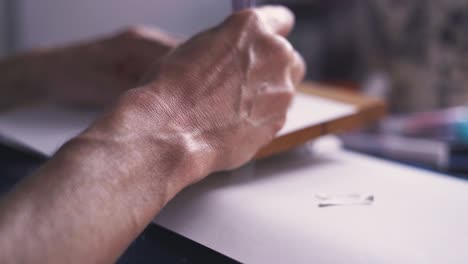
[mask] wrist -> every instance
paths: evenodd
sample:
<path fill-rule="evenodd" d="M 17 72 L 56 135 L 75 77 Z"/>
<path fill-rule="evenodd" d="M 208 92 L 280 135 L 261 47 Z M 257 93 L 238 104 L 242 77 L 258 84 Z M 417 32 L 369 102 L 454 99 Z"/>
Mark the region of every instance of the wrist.
<path fill-rule="evenodd" d="M 128 210 L 131 210 L 133 218 L 137 226 L 146 226 L 151 220 L 165 205 L 172 198 L 171 193 L 169 180 L 162 174 L 154 176 L 148 163 L 148 159 L 134 153 L 133 149 L 129 148 L 125 145 L 106 140 L 96 139 L 85 132 L 65 144 L 54 156 L 52 160 L 48 163 L 48 167 L 53 169 L 61 168 L 69 177 L 82 178 L 78 181 L 85 182 L 98 182 L 102 189 L 106 191 L 107 195 L 118 199 L 119 203 L 127 205 Z"/>
<path fill-rule="evenodd" d="M 191 184 L 203 178 L 212 172 L 211 165 L 212 155 L 208 153 L 203 153 L 193 148 L 193 142 L 181 133 L 168 129 L 169 123 L 155 123 L 155 120 L 159 120 L 157 111 L 147 112 L 148 108 L 141 109 L 142 104 L 125 104 L 120 104 L 105 116 L 99 120 L 90 128 L 75 139 L 84 145 L 93 146 L 94 151 L 109 153 L 106 158 L 112 160 L 118 160 L 117 167 L 124 173 L 131 174 L 139 180 L 149 183 L 159 182 L 155 187 L 148 183 L 147 187 L 153 188 L 152 192 L 163 194 L 162 200 L 166 203 L 180 191 Z"/>

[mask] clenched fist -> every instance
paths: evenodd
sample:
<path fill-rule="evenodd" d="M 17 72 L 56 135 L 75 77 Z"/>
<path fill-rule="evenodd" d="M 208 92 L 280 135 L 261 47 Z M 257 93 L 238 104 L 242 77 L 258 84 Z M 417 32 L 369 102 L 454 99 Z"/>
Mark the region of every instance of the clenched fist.
<path fill-rule="evenodd" d="M 0 110 L 19 104 L 42 99 L 46 96 L 53 101 L 65 104 L 85 106 L 102 106 L 111 103 L 125 91 L 139 85 L 143 75 L 155 61 L 164 56 L 180 43 L 177 40 L 161 31 L 155 29 L 140 27 L 134 27 L 116 34 L 102 38 L 56 48 L 48 48 L 38 49 L 22 54 L 12 56 L 0 61 L 0 86 L 3 97 L 0 97 Z"/>
<path fill-rule="evenodd" d="M 264 7 L 235 13 L 220 25 L 196 36 L 180 46 L 158 62 L 146 76 L 146 85 L 131 91 L 124 95 L 114 109 L 85 134 L 115 139 L 134 151 L 160 157 L 177 166 L 190 170 L 199 172 L 196 177 L 181 179 L 182 187 L 192 183 L 212 172 L 236 168 L 250 160 L 260 148 L 271 141 L 284 124 L 287 110 L 294 93 L 294 88 L 303 78 L 305 67 L 302 59 L 285 38 L 294 25 L 294 17 L 290 11 L 281 7 Z"/>
<path fill-rule="evenodd" d="M 165 55 L 177 45 L 177 41 L 164 33 L 151 28 L 135 27 L 121 32 L 112 36 L 84 43 L 68 46 L 54 50 L 42 58 L 44 66 L 42 82 L 45 88 L 53 99 L 66 104 L 99 106 L 113 101 L 125 91 L 138 85 L 143 75 L 153 63 Z"/>
<path fill-rule="evenodd" d="M 235 168 L 250 160 L 261 147 L 271 141 L 285 121 L 287 109 L 294 92 L 294 87 L 303 77 L 305 67 L 302 59 L 284 38 L 293 26 L 293 16 L 287 9 L 279 7 L 265 7 L 236 13 L 220 25 L 195 37 L 173 50 L 153 66 L 140 87 L 128 91 L 98 120 L 88 129 L 65 145 L 36 173 L 21 183 L 0 202 L 0 246 L 6 254 L 0 254 L 0 263 L 71 263 L 113 263 L 153 218 L 179 191 L 213 172 Z M 92 71 L 77 71 L 75 76 L 84 85 L 95 76 Z M 108 84 L 106 65 L 96 64 L 101 85 Z M 87 46 L 82 54 L 93 54 L 95 47 Z M 30 227 L 37 231 L 31 235 Z M 138 74 L 139 67 L 132 68 Z M 85 69 L 83 64 L 76 69 Z"/>

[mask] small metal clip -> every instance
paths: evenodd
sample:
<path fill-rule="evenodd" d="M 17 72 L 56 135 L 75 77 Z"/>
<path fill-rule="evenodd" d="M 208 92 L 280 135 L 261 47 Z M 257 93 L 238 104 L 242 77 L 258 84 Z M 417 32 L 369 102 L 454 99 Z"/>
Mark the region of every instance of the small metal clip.
<path fill-rule="evenodd" d="M 336 195 L 332 195 L 316 194 L 316 198 L 318 201 L 318 206 L 321 207 L 339 206 L 362 205 L 372 205 L 375 200 L 373 195 L 367 195 L 352 193 L 353 194 Z"/>

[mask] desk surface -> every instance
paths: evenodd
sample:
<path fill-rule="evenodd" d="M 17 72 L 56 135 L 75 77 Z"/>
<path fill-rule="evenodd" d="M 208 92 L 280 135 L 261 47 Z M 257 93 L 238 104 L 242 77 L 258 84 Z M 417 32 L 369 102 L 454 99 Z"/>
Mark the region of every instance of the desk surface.
<path fill-rule="evenodd" d="M 201 210 L 201 215 L 193 215 L 193 210 L 175 211 L 168 208 L 162 217 L 167 218 L 169 214 L 178 214 L 181 220 L 174 223 L 172 229 L 180 229 L 181 233 L 215 248 L 219 246 L 218 242 L 229 229 L 247 229 L 251 238 L 247 240 L 240 238 L 241 231 L 228 238 L 233 244 L 230 249 L 222 249 L 231 256 L 249 253 L 249 262 L 260 263 L 264 261 L 255 258 L 275 257 L 275 262 L 314 263 L 467 263 L 468 253 L 465 249 L 468 239 L 468 214 L 466 207 L 468 200 L 468 182 L 372 158 L 341 150 L 314 151 L 304 148 L 286 156 L 274 158 L 267 162 L 282 164 L 283 170 L 273 170 L 264 164 L 258 163 L 254 169 L 244 168 L 266 175 L 251 178 L 238 174 L 243 170 L 226 175 L 224 179 L 216 176 L 208 179 L 207 183 L 215 184 L 220 188 L 197 195 L 197 190 L 206 188 L 206 184 L 197 185 L 178 197 L 172 207 L 190 198 L 184 205 Z M 156 226 L 151 226 L 138 238 L 121 259 L 119 263 L 153 263 L 157 261 L 168 263 L 228 263 L 233 261 L 201 245 Z M 299 199 L 304 195 L 312 195 L 317 192 L 341 193 L 351 191 L 371 193 L 377 198 L 375 205 L 368 207 L 343 207 L 318 209 L 313 202 L 303 211 L 287 205 L 292 201 Z M 41 158 L 20 153 L 0 146 L 0 185 L 11 185 L 22 176 L 38 166 L 42 162 Z M 200 201 L 218 195 L 221 187 L 230 190 L 219 202 L 231 201 L 232 207 L 225 207 L 237 216 L 232 218 L 229 213 L 223 214 L 230 221 L 208 226 L 210 230 L 206 232 L 206 223 L 201 222 L 203 214 L 213 216 L 211 208 L 200 208 Z M 257 210 L 248 211 L 242 200 L 229 200 L 236 197 L 234 187 L 247 183 L 251 188 L 268 183 L 290 194 L 278 196 L 274 193 L 265 193 L 257 200 L 249 200 L 250 204 L 258 205 Z M 306 171 L 313 183 L 307 190 L 299 191 L 293 184 Z M 259 223 L 253 230 L 246 226 L 235 225 L 239 218 L 246 218 Z M 286 243 L 289 234 L 299 234 L 294 243 Z M 262 216 L 258 213 L 274 210 L 276 217 Z M 296 221 L 285 226 L 275 225 L 291 218 Z M 347 166 L 346 174 L 337 170 L 339 166 Z M 265 239 L 268 234 L 275 234 L 278 230 L 284 233 Z M 190 225 L 184 222 L 184 216 L 190 216 Z M 271 204 L 272 200 L 282 200 L 276 206 Z M 285 169 L 289 171 L 287 176 L 279 176 Z M 269 251 L 275 245 L 281 250 Z M 243 246 L 247 247 L 246 252 L 240 252 Z"/>
<path fill-rule="evenodd" d="M 315 146 L 309 145 L 290 153 L 247 166 L 237 171 L 212 176 L 203 182 L 186 190 L 172 200 L 156 220 L 161 225 L 242 262 L 251 263 L 468 263 L 468 209 L 468 181 L 401 165 L 350 152 L 320 140 Z M 375 195 L 375 203 L 371 206 L 357 206 L 318 208 L 315 195 L 322 194 L 333 194 L 363 193 Z"/>

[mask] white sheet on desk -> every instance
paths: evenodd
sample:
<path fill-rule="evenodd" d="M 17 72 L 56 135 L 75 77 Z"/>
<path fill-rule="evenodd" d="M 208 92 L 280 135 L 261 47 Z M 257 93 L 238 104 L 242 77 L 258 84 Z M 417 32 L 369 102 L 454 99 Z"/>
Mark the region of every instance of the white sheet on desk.
<path fill-rule="evenodd" d="M 355 106 L 323 98 L 300 93 L 296 95 L 288 112 L 288 116 L 286 124 L 278 134 L 279 136 L 287 134 L 301 129 L 349 115 L 356 113 L 357 109 Z"/>
<path fill-rule="evenodd" d="M 307 146 L 299 150 L 268 160 L 252 164 L 234 172 L 212 175 L 206 180 L 184 191 L 168 204 L 154 221 L 165 227 L 244 263 L 464 263 L 468 263 L 468 209 L 468 182 L 433 173 L 348 152 L 336 147 L 314 148 Z M 334 194 L 361 193 L 374 195 L 376 200 L 373 206 L 361 206 L 318 208 L 315 198 L 317 193 Z M 329 139 L 318 141 L 320 146 Z"/>
<path fill-rule="evenodd" d="M 51 155 L 63 144 L 86 128 L 97 116 L 97 112 L 89 112 L 81 111 L 50 105 L 38 105 L 30 107 L 17 109 L 13 111 L 0 114 L 0 134 L 13 141 L 21 143 L 38 151 L 47 155 Z M 288 119 L 285 126 L 278 134 L 282 135 L 309 126 L 351 114 L 357 110 L 354 106 L 318 97 L 298 93 L 288 113 Z"/>
<path fill-rule="evenodd" d="M 0 114 L 0 134 L 6 139 L 29 147 L 39 152 L 50 156 L 62 145 L 67 141 L 77 135 L 88 126 L 95 119 L 98 114 L 97 112 L 85 111 L 61 107 L 47 104 L 48 105 L 38 105 L 16 109 L 13 111 Z"/>

